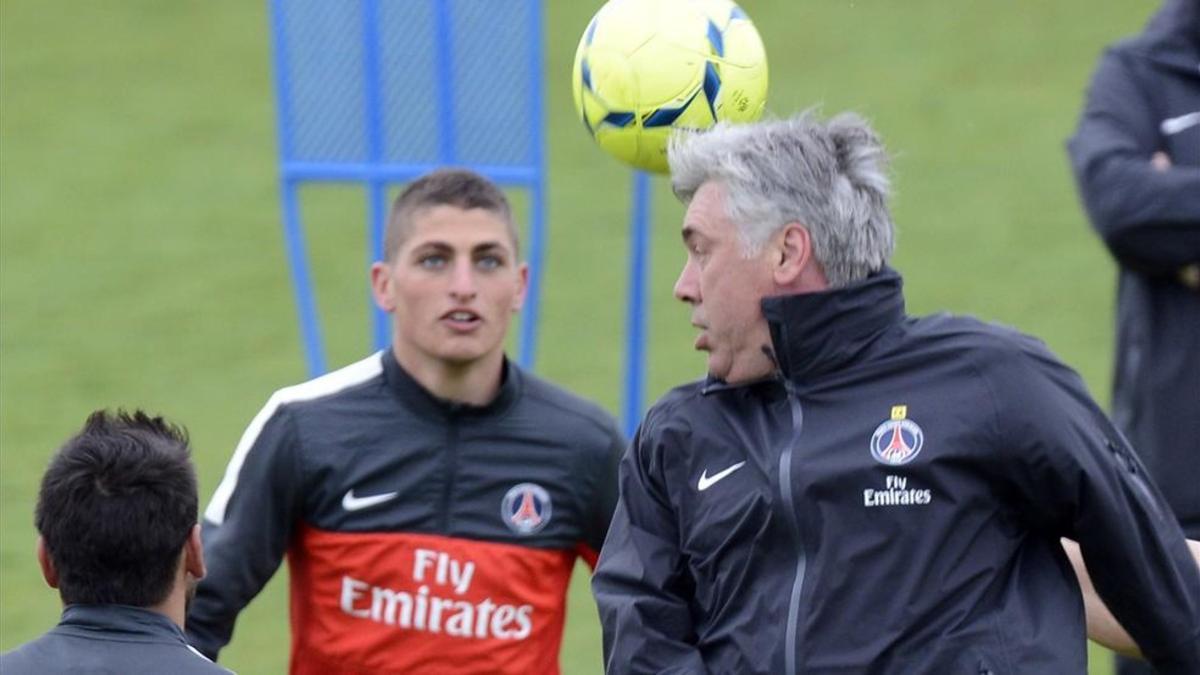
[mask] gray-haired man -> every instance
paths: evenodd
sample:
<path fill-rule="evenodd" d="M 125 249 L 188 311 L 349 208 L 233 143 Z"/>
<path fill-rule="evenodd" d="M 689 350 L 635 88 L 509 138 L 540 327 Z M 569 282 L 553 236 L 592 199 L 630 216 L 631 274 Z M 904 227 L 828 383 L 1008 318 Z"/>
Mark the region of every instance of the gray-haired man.
<path fill-rule="evenodd" d="M 606 664 L 610 672 L 870 673 L 1085 673 L 1086 661 L 1083 603 L 1059 537 L 1077 539 L 1100 593 L 1161 673 L 1200 673 L 1200 574 L 1178 526 L 1127 445 L 1085 391 L 1080 379 L 1036 341 L 1013 331 L 950 315 L 919 318 L 906 316 L 900 276 L 885 266 L 893 247 L 885 150 L 867 123 L 849 114 L 824 122 L 803 114 L 795 119 L 714 130 L 680 138 L 669 153 L 675 191 L 688 206 L 682 233 L 688 256 L 674 293 L 692 307 L 698 349 L 708 352 L 709 378 L 672 390 L 650 410 L 620 468 L 621 496 L 593 583 L 604 624 Z"/>

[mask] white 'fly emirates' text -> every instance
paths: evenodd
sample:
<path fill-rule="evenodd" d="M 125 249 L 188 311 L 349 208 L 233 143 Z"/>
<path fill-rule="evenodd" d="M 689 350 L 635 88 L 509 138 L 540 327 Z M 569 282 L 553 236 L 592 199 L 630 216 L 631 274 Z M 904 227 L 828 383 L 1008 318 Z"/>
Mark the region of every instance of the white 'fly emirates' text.
<path fill-rule="evenodd" d="M 389 589 L 343 574 L 340 595 L 340 607 L 347 615 L 405 629 L 441 633 L 455 637 L 480 639 L 525 640 L 532 631 L 532 605 L 498 604 L 488 597 L 477 603 L 431 595 L 429 583 L 421 583 L 414 592 Z M 460 562 L 444 552 L 418 548 L 414 556 L 413 582 L 428 582 L 459 595 L 468 591 L 476 565 L 473 561 Z"/>

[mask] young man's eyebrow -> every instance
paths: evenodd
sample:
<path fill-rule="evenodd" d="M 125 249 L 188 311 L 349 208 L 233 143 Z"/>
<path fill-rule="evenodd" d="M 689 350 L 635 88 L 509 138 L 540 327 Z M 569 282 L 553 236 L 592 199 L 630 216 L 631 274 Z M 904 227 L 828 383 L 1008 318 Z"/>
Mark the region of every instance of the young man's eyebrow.
<path fill-rule="evenodd" d="M 508 253 L 509 252 L 508 248 L 501 241 L 488 241 L 476 245 L 472 248 L 473 253 L 496 252 Z"/>
<path fill-rule="evenodd" d="M 431 241 L 423 242 L 413 248 L 413 253 L 418 253 L 430 251 L 444 252 L 453 251 L 453 247 L 448 242 L 436 241 Z"/>

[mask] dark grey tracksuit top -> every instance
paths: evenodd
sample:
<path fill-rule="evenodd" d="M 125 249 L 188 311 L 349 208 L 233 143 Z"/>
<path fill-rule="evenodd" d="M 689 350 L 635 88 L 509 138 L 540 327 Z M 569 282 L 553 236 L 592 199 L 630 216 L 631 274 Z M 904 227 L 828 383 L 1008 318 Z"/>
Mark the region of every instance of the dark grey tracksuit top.
<path fill-rule="evenodd" d="M 1085 622 L 1079 587 L 1059 543 L 1060 536 L 1077 539 L 1100 594 L 1162 673 L 1200 674 L 1200 574 L 1177 524 L 1130 448 L 1085 391 L 1082 381 L 1035 340 L 1006 329 L 951 315 L 906 317 L 899 275 L 887 270 L 842 290 L 768 298 L 762 304 L 783 378 L 736 387 L 710 381 L 683 386 L 667 394 L 648 413 L 620 467 L 620 498 L 593 582 L 604 628 L 606 666 L 610 673 L 713 673 L 1086 674 Z"/>
<path fill-rule="evenodd" d="M 68 605 L 64 610 L 59 624 L 42 636 L 10 652 L 0 655 L 0 674 L 13 675 L 228 675 L 232 672 L 213 663 L 188 645 L 180 628 L 163 614 L 142 608 L 122 605 Z"/>

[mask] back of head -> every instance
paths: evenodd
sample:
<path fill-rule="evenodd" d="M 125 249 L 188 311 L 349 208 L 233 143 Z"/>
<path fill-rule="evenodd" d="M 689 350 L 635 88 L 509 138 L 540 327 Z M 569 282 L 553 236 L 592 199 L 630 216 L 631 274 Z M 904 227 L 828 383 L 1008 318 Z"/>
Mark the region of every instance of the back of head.
<path fill-rule="evenodd" d="M 142 412 L 111 414 L 101 410 L 90 415 L 82 431 L 67 441 L 52 460 L 41 483 L 34 521 L 57 573 L 59 591 L 65 604 L 120 604 L 147 607 L 161 603 L 171 591 L 185 542 L 197 520 L 197 487 L 185 431 L 157 417 L 151 417 Z"/>
<path fill-rule="evenodd" d="M 516 230 L 512 217 L 510 205 L 504 192 L 489 179 L 471 170 L 458 168 L 443 168 L 428 173 L 409 184 L 394 201 L 386 228 L 384 247 L 385 260 L 391 261 L 411 231 L 413 216 L 423 209 L 445 205 L 465 210 L 480 209 L 494 213 L 507 223 L 515 252 L 519 255 L 519 249 Z"/>
<path fill-rule="evenodd" d="M 815 255 L 831 287 L 842 287 L 880 270 L 890 257 L 894 246 L 894 228 L 888 206 L 890 183 L 887 173 L 887 154 L 878 136 L 865 120 L 854 114 L 842 114 L 823 122 L 809 111 L 789 119 L 739 125 L 719 124 L 708 131 L 677 134 L 668 150 L 674 192 L 687 204 L 702 184 L 713 180 L 725 186 L 728 215 L 739 228 L 746 255 L 756 254 L 771 236 L 790 222 L 799 222 L 809 230 Z"/>

